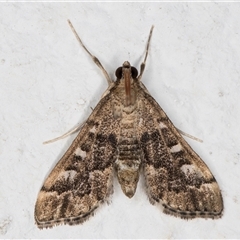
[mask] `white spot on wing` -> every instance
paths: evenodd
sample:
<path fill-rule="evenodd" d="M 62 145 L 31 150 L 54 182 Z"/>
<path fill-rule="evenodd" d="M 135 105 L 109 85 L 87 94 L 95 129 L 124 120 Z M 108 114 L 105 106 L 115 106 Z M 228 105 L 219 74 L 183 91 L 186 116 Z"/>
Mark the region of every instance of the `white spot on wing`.
<path fill-rule="evenodd" d="M 186 176 L 195 175 L 199 178 L 203 176 L 201 172 L 200 172 L 198 168 L 197 169 L 194 165 L 190 165 L 187 164 L 183 165 L 182 165 L 180 169 L 183 171 Z"/>
<path fill-rule="evenodd" d="M 77 172 L 73 170 L 68 170 L 70 171 L 64 171 L 59 174 L 58 179 L 60 178 L 64 178 L 64 180 L 70 179 L 68 180 L 72 181 L 74 178 L 74 177 L 77 173 Z"/>
<path fill-rule="evenodd" d="M 76 156 L 78 156 L 82 157 L 83 160 L 86 156 L 86 152 L 81 150 L 80 148 L 77 148 L 74 153 L 75 153 Z"/>
<path fill-rule="evenodd" d="M 180 143 L 176 144 L 178 145 L 174 145 L 174 146 L 170 148 L 170 152 L 174 153 L 172 152 L 178 152 L 182 150 L 182 147 Z"/>
<path fill-rule="evenodd" d="M 96 127 L 94 125 L 89 131 L 93 133 L 97 132 L 96 131 Z"/>
<path fill-rule="evenodd" d="M 195 168 L 194 165 L 188 165 L 184 164 L 186 165 L 182 165 L 180 169 L 186 174 L 188 173 L 189 174 L 190 173 L 191 174 L 195 172 Z"/>
<path fill-rule="evenodd" d="M 162 128 L 167 128 L 167 126 L 162 122 L 160 122 L 159 126 L 162 130 Z"/>

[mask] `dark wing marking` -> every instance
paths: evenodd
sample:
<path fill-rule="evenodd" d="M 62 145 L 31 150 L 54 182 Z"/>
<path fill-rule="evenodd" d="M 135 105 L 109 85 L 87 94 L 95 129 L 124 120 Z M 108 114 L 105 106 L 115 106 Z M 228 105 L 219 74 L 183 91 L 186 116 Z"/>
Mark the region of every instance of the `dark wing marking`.
<path fill-rule="evenodd" d="M 178 132 L 172 123 L 158 104 L 148 93 L 144 86 L 140 83 L 138 86 L 139 102 L 139 115 L 141 118 L 138 129 L 140 142 L 142 150 L 143 166 L 148 192 L 151 203 L 161 203 L 164 208 L 164 212 L 170 214 L 186 218 L 202 217 L 217 218 L 222 215 L 223 207 L 223 203 L 221 193 L 218 185 L 214 177 L 204 162 L 192 149 L 189 145 Z"/>
<path fill-rule="evenodd" d="M 111 102 L 111 94 L 107 94 L 98 104 L 86 122 L 78 135 L 62 158 L 61 158 L 45 181 L 39 193 L 35 208 L 35 218 L 38 228 L 51 227 L 62 223 L 72 225 L 80 223 L 86 220 L 101 203 L 104 202 L 112 191 L 112 185 L 113 163 L 116 157 L 117 138 L 115 133 L 118 123 L 113 117 Z"/>

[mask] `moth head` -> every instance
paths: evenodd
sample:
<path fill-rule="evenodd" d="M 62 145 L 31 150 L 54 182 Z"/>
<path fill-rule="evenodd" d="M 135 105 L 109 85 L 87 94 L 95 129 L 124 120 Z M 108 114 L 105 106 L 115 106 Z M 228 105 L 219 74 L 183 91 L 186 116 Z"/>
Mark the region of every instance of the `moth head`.
<path fill-rule="evenodd" d="M 137 69 L 134 67 L 132 67 L 128 61 L 125 61 L 122 66 L 117 69 L 115 75 L 116 73 L 117 80 L 121 80 L 119 81 L 123 84 L 125 91 L 125 106 L 127 106 L 131 105 L 135 102 L 134 99 L 134 95 L 132 92 L 132 87 L 133 81 L 137 79 L 138 73 Z"/>
<path fill-rule="evenodd" d="M 138 75 L 138 71 L 135 67 L 131 66 L 129 62 L 127 61 L 125 61 L 121 67 L 117 68 L 116 72 L 115 70 L 115 74 L 118 80 L 119 79 L 123 78 L 123 77 L 126 72 L 130 72 L 132 78 L 135 79 L 136 79 Z"/>

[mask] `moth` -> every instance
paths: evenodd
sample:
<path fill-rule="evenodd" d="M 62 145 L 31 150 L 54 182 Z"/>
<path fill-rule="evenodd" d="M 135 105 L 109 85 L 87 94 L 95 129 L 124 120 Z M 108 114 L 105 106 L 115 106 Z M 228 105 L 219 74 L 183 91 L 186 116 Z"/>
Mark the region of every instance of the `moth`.
<path fill-rule="evenodd" d="M 112 178 L 116 174 L 122 190 L 127 197 L 132 198 L 135 193 L 141 169 L 145 178 L 147 194 L 151 203 L 162 206 L 164 213 L 187 219 L 198 217 L 215 219 L 222 216 L 223 208 L 223 202 L 220 189 L 212 173 L 202 159 L 195 153 L 176 128 L 159 105 L 144 86 L 141 80 L 146 64 L 153 27 L 150 29 L 144 60 L 140 68 L 140 74 L 127 60 L 116 71 L 116 81 L 111 80 L 108 74 L 96 57 L 91 54 L 82 42 L 69 20 L 70 26 L 81 45 L 103 72 L 108 82 L 108 88 L 91 114 L 82 127 L 79 133 L 67 151 L 56 165 L 45 181 L 38 195 L 35 207 L 35 220 L 38 228 L 46 228 L 61 224 L 67 224 L 72 225 L 82 223 L 91 216 L 101 203 L 105 202 L 113 192 Z"/>

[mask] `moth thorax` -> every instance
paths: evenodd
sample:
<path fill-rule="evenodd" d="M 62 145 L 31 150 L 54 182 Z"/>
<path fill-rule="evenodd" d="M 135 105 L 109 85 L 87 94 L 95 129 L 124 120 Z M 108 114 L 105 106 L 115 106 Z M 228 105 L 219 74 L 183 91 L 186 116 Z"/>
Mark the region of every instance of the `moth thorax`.
<path fill-rule="evenodd" d="M 140 165 L 140 161 L 136 160 L 120 160 L 116 162 L 116 167 L 118 180 L 121 186 L 123 192 L 127 197 L 132 198 L 135 193 L 137 185 L 139 179 Z M 130 163 L 131 161 L 131 165 Z"/>

